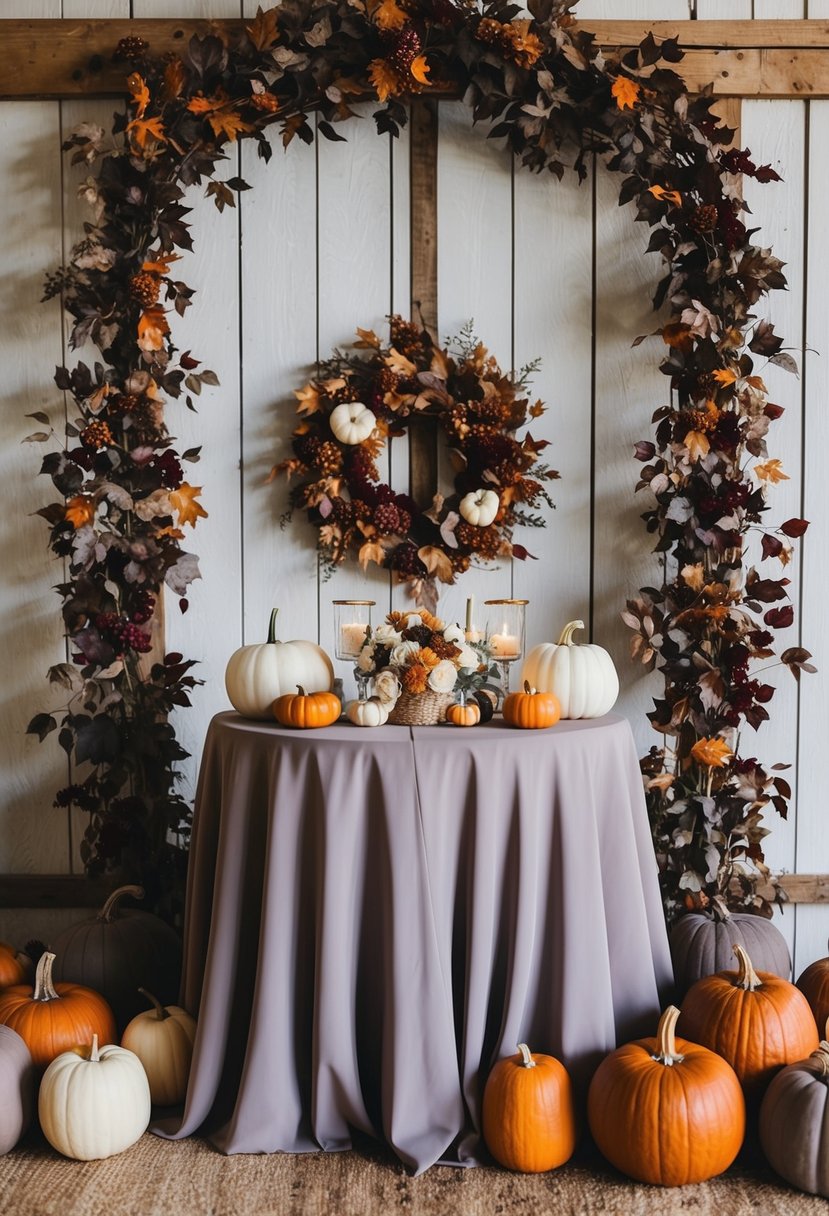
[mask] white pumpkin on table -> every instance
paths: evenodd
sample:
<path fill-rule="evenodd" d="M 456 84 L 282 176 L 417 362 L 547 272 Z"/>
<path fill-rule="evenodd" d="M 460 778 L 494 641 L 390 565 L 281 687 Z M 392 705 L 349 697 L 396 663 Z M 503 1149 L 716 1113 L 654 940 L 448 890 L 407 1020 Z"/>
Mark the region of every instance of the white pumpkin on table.
<path fill-rule="evenodd" d="M 614 664 L 608 652 L 598 645 L 574 643 L 573 638 L 574 631 L 584 629 L 584 622 L 578 620 L 567 623 L 557 643 L 543 643 L 536 646 L 527 654 L 520 678 L 541 691 L 554 693 L 560 702 L 562 719 L 596 718 L 608 713 L 615 703 L 619 692 L 619 680 Z"/>
<path fill-rule="evenodd" d="M 376 727 L 384 725 L 388 720 L 390 708 L 381 701 L 379 697 L 374 696 L 365 700 L 356 700 L 349 703 L 346 712 L 347 719 L 356 726 L 363 727 Z"/>
<path fill-rule="evenodd" d="M 234 652 L 227 664 L 225 682 L 227 694 L 235 709 L 246 718 L 270 719 L 272 705 L 277 698 L 296 689 L 300 684 L 308 693 L 327 692 L 333 688 L 334 672 L 331 660 L 322 648 L 315 643 L 306 640 L 278 641 L 275 637 L 277 609 L 273 609 L 270 619 L 268 635 L 266 643 L 246 645 Z"/>

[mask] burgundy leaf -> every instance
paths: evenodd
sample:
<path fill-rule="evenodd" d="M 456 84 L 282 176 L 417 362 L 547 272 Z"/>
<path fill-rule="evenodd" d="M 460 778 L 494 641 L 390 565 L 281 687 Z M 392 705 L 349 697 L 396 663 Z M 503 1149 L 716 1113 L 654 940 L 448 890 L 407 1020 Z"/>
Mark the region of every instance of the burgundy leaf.
<path fill-rule="evenodd" d="M 791 605 L 787 605 L 781 608 L 768 610 L 764 615 L 764 620 L 771 628 L 778 629 L 786 628 L 792 625 L 794 620 L 794 610 Z"/>
<path fill-rule="evenodd" d="M 809 524 L 808 520 L 797 518 L 792 518 L 780 525 L 780 530 L 787 536 L 791 538 L 798 538 L 802 536 L 808 528 Z"/>

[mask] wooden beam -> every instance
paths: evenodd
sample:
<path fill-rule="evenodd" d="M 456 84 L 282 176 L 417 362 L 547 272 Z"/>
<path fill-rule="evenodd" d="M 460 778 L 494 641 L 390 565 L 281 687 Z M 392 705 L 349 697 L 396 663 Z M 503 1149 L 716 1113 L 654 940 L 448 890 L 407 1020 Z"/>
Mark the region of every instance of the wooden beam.
<path fill-rule="evenodd" d="M 416 99 L 410 106 L 410 150 L 411 318 L 420 322 L 437 338 L 438 312 L 437 285 L 437 193 L 438 105 L 433 99 Z M 408 429 L 409 475 L 409 492 L 414 500 L 427 507 L 438 488 L 438 437 L 436 419 L 420 416 Z"/>
<path fill-rule="evenodd" d="M 800 904 L 818 904 L 829 903 L 829 874 L 802 874 L 792 873 L 780 875 L 778 881 L 788 897 L 789 902 Z"/>
<path fill-rule="evenodd" d="M 606 21 L 588 24 L 601 46 L 609 50 L 637 44 L 650 29 L 659 37 L 676 36 L 689 51 L 679 67 L 693 91 L 712 81 L 718 94 L 725 96 L 781 98 L 829 97 L 829 21 L 691 21 L 669 22 Z M 193 34 L 232 33 L 242 28 L 240 20 L 202 20 L 166 18 L 154 20 L 0 19 L 0 46 L 4 47 L 0 68 L 0 99 L 49 99 L 78 97 L 114 97 L 124 95 L 127 64 L 111 62 L 118 39 L 130 35 L 145 38 L 155 56 L 182 48 Z"/>
<path fill-rule="evenodd" d="M 112 879 L 92 879 L 82 875 L 36 874 L 0 874 L 0 908 L 94 908 L 102 906 L 115 885 Z"/>

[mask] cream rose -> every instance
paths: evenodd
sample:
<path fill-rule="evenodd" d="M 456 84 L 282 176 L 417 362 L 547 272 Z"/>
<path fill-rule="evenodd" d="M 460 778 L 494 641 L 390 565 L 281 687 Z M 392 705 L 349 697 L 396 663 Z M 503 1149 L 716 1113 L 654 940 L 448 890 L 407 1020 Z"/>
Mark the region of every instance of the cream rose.
<path fill-rule="evenodd" d="M 393 646 L 402 641 L 402 633 L 395 629 L 391 624 L 383 623 L 374 630 L 373 637 L 374 641 L 380 645 Z"/>
<path fill-rule="evenodd" d="M 374 664 L 374 646 L 370 643 L 361 647 L 356 663 L 357 668 L 364 672 L 370 671 Z"/>
<path fill-rule="evenodd" d="M 400 694 L 401 686 L 396 674 L 387 667 L 376 675 L 373 682 L 374 694 L 384 706 L 391 706 L 396 702 Z"/>
<path fill-rule="evenodd" d="M 472 647 L 466 645 L 462 645 L 460 654 L 457 658 L 456 662 L 459 667 L 471 670 L 477 670 L 481 662 L 479 655 Z"/>
<path fill-rule="evenodd" d="M 455 666 L 450 660 L 444 659 L 431 671 L 428 677 L 428 685 L 434 692 L 445 693 L 451 692 L 455 685 L 457 673 Z"/>
<path fill-rule="evenodd" d="M 415 654 L 421 649 L 420 645 L 415 641 L 407 640 L 400 642 L 392 648 L 390 655 L 390 664 L 397 666 L 403 666 L 410 657 Z"/>
<path fill-rule="evenodd" d="M 463 644 L 465 637 L 464 631 L 457 624 L 453 624 L 446 627 L 442 633 L 446 641 L 455 644 Z"/>

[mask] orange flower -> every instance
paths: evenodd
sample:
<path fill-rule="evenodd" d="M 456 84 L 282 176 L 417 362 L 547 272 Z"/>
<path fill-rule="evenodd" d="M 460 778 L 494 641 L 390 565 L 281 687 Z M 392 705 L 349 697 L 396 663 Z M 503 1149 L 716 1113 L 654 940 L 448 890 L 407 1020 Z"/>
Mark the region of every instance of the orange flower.
<path fill-rule="evenodd" d="M 402 677 L 402 681 L 405 691 L 411 694 L 419 694 L 425 691 L 427 687 L 428 671 L 418 663 L 405 669 Z"/>
<path fill-rule="evenodd" d="M 418 662 L 423 665 L 426 669 L 430 671 L 437 667 L 441 660 L 432 648 L 428 647 L 422 648 L 417 658 Z"/>
<path fill-rule="evenodd" d="M 728 763 L 733 757 L 733 753 L 723 739 L 716 737 L 707 738 L 703 737 L 697 741 L 691 751 L 691 758 L 701 765 L 711 768 L 717 768 L 726 767 Z"/>
<path fill-rule="evenodd" d="M 269 92 L 263 92 L 259 93 L 254 93 L 250 98 L 250 103 L 256 108 L 269 113 L 274 113 L 278 111 L 279 107 L 278 101 L 274 94 Z"/>
<path fill-rule="evenodd" d="M 65 518 L 70 521 L 76 530 L 92 522 L 95 516 L 96 508 L 96 499 L 85 495 L 77 495 L 69 500 L 66 505 Z"/>
<path fill-rule="evenodd" d="M 611 93 L 616 100 L 618 109 L 633 108 L 640 95 L 641 87 L 638 83 L 625 76 L 620 75 L 616 78 L 611 89 Z"/>
<path fill-rule="evenodd" d="M 433 632 L 442 633 L 444 629 L 444 622 L 429 612 L 425 609 L 420 609 L 419 614 L 424 625 Z"/>

